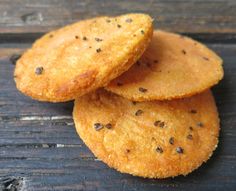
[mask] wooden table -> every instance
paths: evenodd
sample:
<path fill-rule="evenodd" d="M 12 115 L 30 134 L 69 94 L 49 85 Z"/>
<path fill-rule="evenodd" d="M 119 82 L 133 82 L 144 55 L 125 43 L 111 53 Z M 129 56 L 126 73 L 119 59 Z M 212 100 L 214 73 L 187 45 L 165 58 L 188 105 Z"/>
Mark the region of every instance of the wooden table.
<path fill-rule="evenodd" d="M 236 190 L 236 63 L 236 0 L 157 0 L 116 1 L 102 0 L 88 0 L 84 1 L 74 0 L 0 0 L 0 190 L 103 190 L 119 191 L 124 190 L 136 191 L 171 190 Z M 99 15 L 116 15 L 129 12 L 142 12 L 150 14 L 155 20 L 155 27 L 171 31 L 183 33 L 205 43 L 219 54 L 224 60 L 225 77 L 213 90 L 219 110 L 221 121 L 220 143 L 212 158 L 204 165 L 186 177 L 180 176 L 173 179 L 156 180 L 139 178 L 117 172 L 96 159 L 76 134 L 71 116 L 73 102 L 56 104 L 36 102 L 16 91 L 13 79 L 14 66 L 10 60 L 14 54 L 20 53 L 30 46 L 34 40 L 46 32 L 72 22 Z"/>

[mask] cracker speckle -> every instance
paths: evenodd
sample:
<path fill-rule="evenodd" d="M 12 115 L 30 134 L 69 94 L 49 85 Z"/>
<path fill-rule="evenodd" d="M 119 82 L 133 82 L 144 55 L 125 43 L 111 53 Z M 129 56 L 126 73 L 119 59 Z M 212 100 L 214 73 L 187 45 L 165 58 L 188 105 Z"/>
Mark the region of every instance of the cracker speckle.
<path fill-rule="evenodd" d="M 102 129 L 103 129 L 104 126 L 100 123 L 95 123 L 94 126 L 95 130 L 98 131 Z"/>
<path fill-rule="evenodd" d="M 159 120 L 158 120 L 154 122 L 154 126 L 158 126 L 161 121 Z"/>
<path fill-rule="evenodd" d="M 97 38 L 96 36 L 95 41 L 100 42 L 104 40 L 100 38 L 99 38 Z"/>
<path fill-rule="evenodd" d="M 147 92 L 149 90 L 145 89 L 147 88 L 139 87 L 139 91 L 143 93 Z"/>
<path fill-rule="evenodd" d="M 99 49 L 96 49 L 97 54 L 98 53 L 102 51 L 101 48 L 97 48 Z"/>
<path fill-rule="evenodd" d="M 135 113 L 136 116 L 139 116 L 143 114 L 143 111 L 139 109 L 139 111 L 138 109 Z"/>
<path fill-rule="evenodd" d="M 127 18 L 125 21 L 128 23 L 130 23 L 134 21 L 130 18 Z"/>
<path fill-rule="evenodd" d="M 163 149 L 161 147 L 157 147 L 156 150 L 158 153 L 163 153 Z"/>
<path fill-rule="evenodd" d="M 37 67 L 35 70 L 35 74 L 37 75 L 41 75 L 42 74 L 44 69 L 42 68 L 44 67 Z"/>
<path fill-rule="evenodd" d="M 182 147 L 177 147 L 176 150 L 177 153 L 182 154 L 183 154 L 184 150 Z"/>
<path fill-rule="evenodd" d="M 187 137 L 187 139 L 192 140 L 193 138 L 194 137 L 190 134 L 188 134 Z"/>
<path fill-rule="evenodd" d="M 203 127 L 204 126 L 202 122 L 198 122 L 197 125 L 199 127 Z"/>
<path fill-rule="evenodd" d="M 108 129 L 111 129 L 112 128 L 112 124 L 110 123 L 109 123 L 104 126 Z"/>
<path fill-rule="evenodd" d="M 172 146 L 174 143 L 174 137 L 170 137 L 169 142 Z"/>
<path fill-rule="evenodd" d="M 126 153 L 130 153 L 130 149 L 126 149 Z"/>
<path fill-rule="evenodd" d="M 204 60 L 209 61 L 209 58 L 205 57 L 202 57 Z"/>
<path fill-rule="evenodd" d="M 165 125 L 165 123 L 164 122 L 160 122 L 159 125 L 159 127 L 163 128 Z"/>

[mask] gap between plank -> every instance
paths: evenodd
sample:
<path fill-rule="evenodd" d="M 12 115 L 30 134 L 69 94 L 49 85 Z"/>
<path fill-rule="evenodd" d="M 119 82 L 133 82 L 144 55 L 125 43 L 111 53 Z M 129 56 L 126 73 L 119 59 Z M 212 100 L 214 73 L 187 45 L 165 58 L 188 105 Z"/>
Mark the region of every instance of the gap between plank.
<path fill-rule="evenodd" d="M 235 44 L 236 42 L 236 33 L 178 33 L 180 34 L 188 36 L 192 38 L 200 41 L 204 41 L 206 43 L 216 43 Z M 46 33 L 42 33 L 41 32 L 37 33 L 0 33 L 0 43 L 32 43 L 37 39 L 44 35 Z M 176 31 L 171 31 L 174 32 Z"/>

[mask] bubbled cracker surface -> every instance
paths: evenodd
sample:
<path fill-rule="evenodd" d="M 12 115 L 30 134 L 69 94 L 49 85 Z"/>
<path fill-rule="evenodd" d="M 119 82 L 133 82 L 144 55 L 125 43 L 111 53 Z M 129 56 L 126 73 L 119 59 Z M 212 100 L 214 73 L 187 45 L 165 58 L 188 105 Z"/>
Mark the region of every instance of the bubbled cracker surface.
<path fill-rule="evenodd" d="M 223 78 L 222 60 L 212 51 L 200 43 L 189 38 L 172 33 L 158 30 L 154 32 L 152 40 L 149 46 L 139 61 L 135 64 L 126 72 L 114 80 L 107 86 L 107 90 L 111 91 L 122 96 L 135 101 L 156 100 L 163 100 L 177 98 L 187 97 L 203 91 L 216 84 Z M 139 91 L 140 87 L 146 89 L 146 92 Z"/>
<path fill-rule="evenodd" d="M 27 50 L 17 62 L 14 75 L 17 87 L 23 93 L 37 100 L 57 102 L 70 100 L 82 95 L 97 88 L 105 85 L 111 80 L 118 76 L 129 68 L 142 54 L 149 43 L 152 36 L 152 20 L 148 15 L 142 14 L 129 14 L 116 17 L 100 17 L 79 22 L 48 33 L 34 43 L 31 49 Z M 35 72 L 37 67 L 43 67 L 42 74 L 38 75 Z"/>
<path fill-rule="evenodd" d="M 178 100 L 168 101 L 133 102 L 104 90 L 99 90 L 96 92 L 82 97 L 76 100 L 73 113 L 76 129 L 81 138 L 94 154 L 105 163 L 121 172 L 144 177 L 155 178 L 160 178 L 171 177 L 179 175 L 186 175 L 198 167 L 210 157 L 218 142 L 219 128 L 219 121 L 216 106 L 210 90 L 195 96 Z M 99 130 L 94 129 L 94 123 L 99 123 L 105 125 L 110 123 L 112 127 L 109 129 L 105 127 Z M 183 148 L 183 153 L 179 153 L 175 150 L 179 147 Z M 173 139 L 172 145 L 169 138 Z M 138 110 L 143 111 L 141 112 L 137 115 Z M 163 152 L 159 152 L 161 147 Z"/>

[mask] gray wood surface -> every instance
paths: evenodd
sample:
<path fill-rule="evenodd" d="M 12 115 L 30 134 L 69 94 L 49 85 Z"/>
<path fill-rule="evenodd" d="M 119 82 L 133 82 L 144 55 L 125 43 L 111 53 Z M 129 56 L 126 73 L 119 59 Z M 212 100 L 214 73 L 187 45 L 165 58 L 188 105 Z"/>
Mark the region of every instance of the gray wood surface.
<path fill-rule="evenodd" d="M 174 190 L 236 190 L 236 83 L 236 0 L 206 0 L 156 1 L 152 0 L 142 1 L 117 1 L 99 0 L 95 1 L 55 0 L 50 1 L 42 0 L 0 0 L 0 190 L 102 190 L 128 190 L 133 191 Z M 173 179 L 156 180 L 139 178 L 117 172 L 96 159 L 83 143 L 76 133 L 71 115 L 73 103 L 71 102 L 57 104 L 37 102 L 23 95 L 16 90 L 13 78 L 14 66 L 10 60 L 12 55 L 20 53 L 32 45 L 33 41 L 47 31 L 75 21 L 97 15 L 115 15 L 132 11 L 139 12 L 147 12 L 157 19 L 154 25 L 158 28 L 185 33 L 205 43 L 222 57 L 224 61 L 225 78 L 213 90 L 219 110 L 221 121 L 221 129 L 219 146 L 211 159 L 197 170 L 186 177 L 181 176 Z"/>
<path fill-rule="evenodd" d="M 18 33 L 43 32 L 86 18 L 104 15 L 116 15 L 131 12 L 141 12 L 150 14 L 155 20 L 155 26 L 170 30 L 179 32 L 206 33 L 236 33 L 236 1 L 234 0 L 113 0 L 84 0 L 86 1 L 77 0 L 0 0 L 0 33 Z"/>

